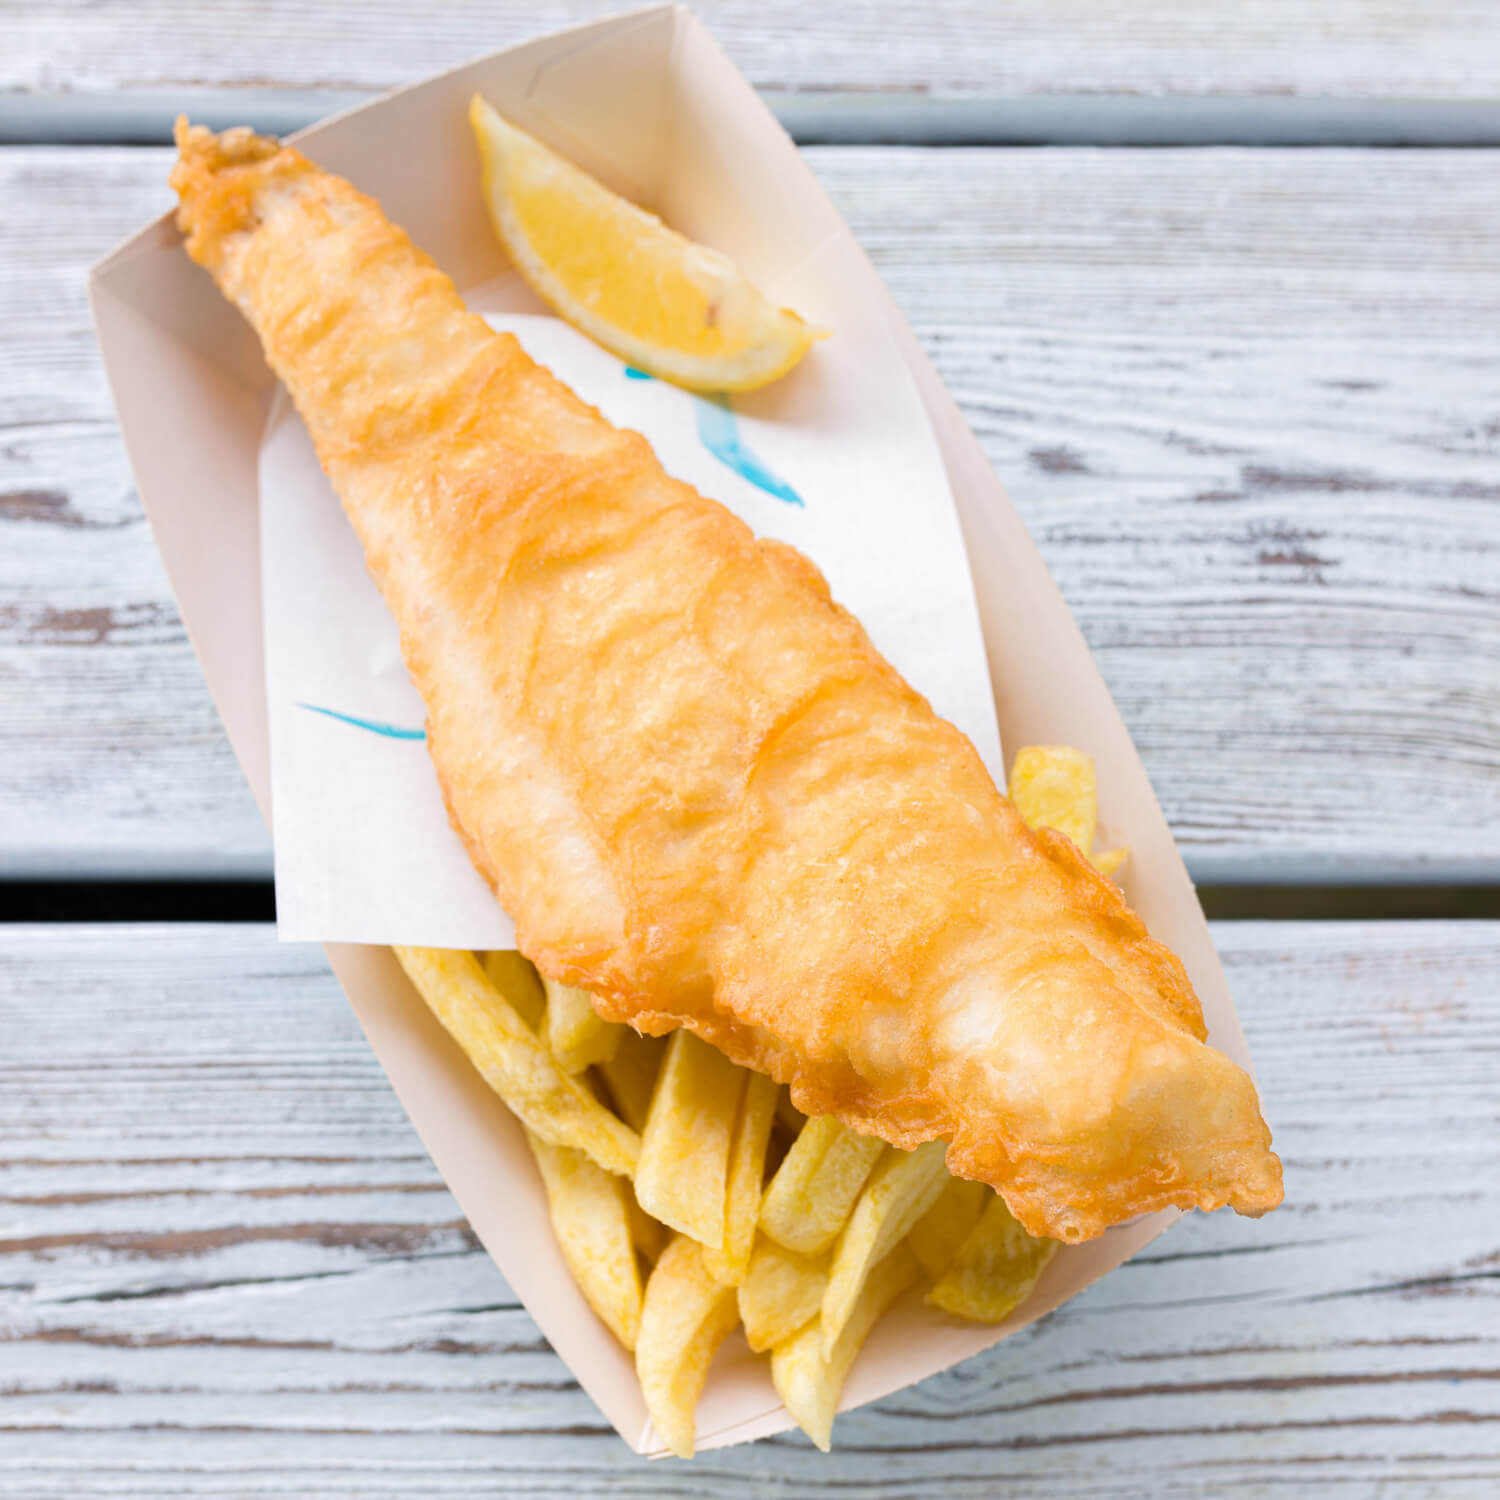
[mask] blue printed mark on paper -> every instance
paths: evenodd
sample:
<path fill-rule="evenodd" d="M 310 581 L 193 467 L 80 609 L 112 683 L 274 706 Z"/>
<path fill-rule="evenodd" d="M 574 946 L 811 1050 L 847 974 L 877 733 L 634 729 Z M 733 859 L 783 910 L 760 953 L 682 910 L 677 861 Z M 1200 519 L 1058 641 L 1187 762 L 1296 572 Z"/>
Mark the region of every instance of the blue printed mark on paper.
<path fill-rule="evenodd" d="M 717 459 L 750 483 L 776 498 L 800 507 L 804 504 L 800 495 L 766 466 L 743 442 L 729 396 L 720 394 L 712 397 L 697 397 L 697 424 L 700 440 Z"/>
<path fill-rule="evenodd" d="M 804 503 L 798 492 L 775 474 L 744 442 L 729 394 L 695 397 L 698 436 L 701 442 L 719 461 L 753 485 L 783 502 L 801 507 Z M 624 368 L 625 377 L 634 380 L 651 380 L 650 374 L 627 364 Z"/>
<path fill-rule="evenodd" d="M 410 741 L 423 741 L 426 737 L 425 728 L 411 729 L 347 714 L 311 703 L 299 702 L 297 706 L 303 709 L 387 738 Z"/>

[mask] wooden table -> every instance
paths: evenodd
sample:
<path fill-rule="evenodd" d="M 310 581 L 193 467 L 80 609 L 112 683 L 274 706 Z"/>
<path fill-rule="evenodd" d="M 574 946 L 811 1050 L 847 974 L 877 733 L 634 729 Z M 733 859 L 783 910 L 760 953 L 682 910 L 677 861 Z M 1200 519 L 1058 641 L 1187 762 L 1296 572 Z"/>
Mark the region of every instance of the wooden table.
<path fill-rule="evenodd" d="M 151 0 L 19 7 L 1 59 L 0 219 L 0 876 L 0 1050 L 0 1495 L 580 1494 L 1211 1495 L 1500 1494 L 1500 921 L 1227 921 L 1216 926 L 1287 1170 L 1288 1206 L 1259 1225 L 1221 1215 L 1189 1221 L 1083 1297 L 991 1353 L 840 1422 L 832 1460 L 790 1437 L 676 1466 L 633 1458 L 567 1376 L 472 1238 L 412 1134 L 315 950 L 279 947 L 266 926 L 184 924 L 185 892 L 149 881 L 266 880 L 270 849 L 208 701 L 131 489 L 83 304 L 85 266 L 166 203 L 167 150 L 149 141 L 172 105 L 278 123 L 612 5 L 454 5 L 418 14 L 389 0 L 203 7 Z M 1216 910 L 1249 910 L 1230 888 L 1253 886 L 1282 913 L 1388 910 L 1393 900 L 1500 914 L 1500 383 L 1500 167 L 1493 104 L 1500 12 L 1488 4 L 1214 3 L 829 6 L 723 0 L 701 13 L 810 146 L 808 154 L 962 402 L 1090 639 L 1193 868 Z M 107 879 L 131 880 L 142 922 L 27 924 L 26 911 L 84 915 Z M 1177 148 L 1015 147 L 1018 119 L 1066 141 L 1167 131 Z M 1411 150 L 1376 144 L 1422 124 L 1490 147 Z M 1281 138 L 1289 124 L 1337 149 L 1191 144 Z"/>

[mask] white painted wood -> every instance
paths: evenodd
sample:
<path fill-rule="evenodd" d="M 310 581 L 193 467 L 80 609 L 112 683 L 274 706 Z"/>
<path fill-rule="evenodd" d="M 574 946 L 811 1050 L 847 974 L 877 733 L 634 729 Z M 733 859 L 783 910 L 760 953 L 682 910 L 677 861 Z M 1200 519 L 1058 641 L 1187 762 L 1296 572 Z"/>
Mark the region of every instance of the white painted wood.
<path fill-rule="evenodd" d="M 609 1432 L 473 1241 L 401 1114 L 316 950 L 280 947 L 262 927 L 0 928 L 0 1493 L 31 1496 L 178 1495 L 785 1495 L 827 1490 L 889 1497 L 1494 1495 L 1500 1487 L 1500 1131 L 1500 924 L 1221 924 L 1216 930 L 1258 1066 L 1265 1107 L 1287 1167 L 1287 1205 L 1263 1221 L 1194 1216 L 1100 1285 L 1007 1345 L 839 1422 L 831 1460 L 791 1437 L 685 1464 L 646 1466 Z"/>
<path fill-rule="evenodd" d="M 808 154 L 957 393 L 1088 635 L 1196 874 L 1228 880 L 1424 878 L 1500 873 L 1500 435 L 1491 330 L 1500 316 L 1500 175 L 1489 152 L 816 150 Z M 208 704 L 130 487 L 82 303 L 85 264 L 168 201 L 163 151 L 30 148 L 0 152 L 0 314 L 8 355 L 0 364 L 0 869 L 81 873 L 268 870 L 268 844 Z"/>
<path fill-rule="evenodd" d="M 1148 5 L 1119 5 L 1106 0 L 937 0 L 923 5 L 841 2 L 811 6 L 795 0 L 700 0 L 695 9 L 754 83 L 769 91 L 866 90 L 944 94 L 1246 94 L 1433 99 L 1494 98 L 1500 16 L 1486 0 L 1325 0 L 1313 6 L 1302 0 L 1154 0 Z M 226 85 L 316 89 L 387 88 L 561 26 L 629 9 L 621 0 L 458 0 L 422 10 L 388 0 L 233 0 L 207 7 L 185 0 L 120 0 L 102 7 L 71 0 L 12 3 L 0 66 L 0 89 L 93 91 Z"/>

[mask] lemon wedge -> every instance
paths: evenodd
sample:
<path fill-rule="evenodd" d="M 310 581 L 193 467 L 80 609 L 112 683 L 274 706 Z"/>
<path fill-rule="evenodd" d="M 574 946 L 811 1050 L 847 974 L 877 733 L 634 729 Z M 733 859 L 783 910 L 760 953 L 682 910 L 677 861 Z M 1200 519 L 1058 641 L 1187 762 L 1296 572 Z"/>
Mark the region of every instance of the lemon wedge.
<path fill-rule="evenodd" d="M 643 371 L 696 391 L 744 392 L 762 387 L 790 370 L 822 334 L 789 310 L 774 308 L 726 256 L 678 235 L 655 217 L 621 197 L 508 121 L 476 94 L 469 113 L 482 158 L 484 192 L 492 221 L 512 261 L 536 293 L 570 324 Z"/>

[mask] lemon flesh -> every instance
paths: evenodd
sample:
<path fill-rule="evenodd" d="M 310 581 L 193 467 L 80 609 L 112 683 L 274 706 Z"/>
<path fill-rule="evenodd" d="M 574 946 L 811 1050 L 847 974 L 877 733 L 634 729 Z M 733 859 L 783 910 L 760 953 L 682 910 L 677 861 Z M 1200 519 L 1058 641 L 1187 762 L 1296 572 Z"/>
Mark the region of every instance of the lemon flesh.
<path fill-rule="evenodd" d="M 491 218 L 510 258 L 533 289 L 562 319 L 645 372 L 696 391 L 749 391 L 768 384 L 792 368 L 822 334 L 789 310 L 774 308 L 726 256 L 684 238 L 501 117 L 484 99 L 474 96 L 469 113 L 482 158 L 483 187 Z"/>

